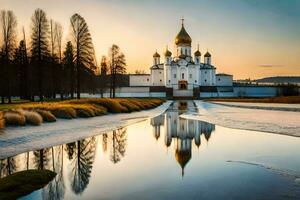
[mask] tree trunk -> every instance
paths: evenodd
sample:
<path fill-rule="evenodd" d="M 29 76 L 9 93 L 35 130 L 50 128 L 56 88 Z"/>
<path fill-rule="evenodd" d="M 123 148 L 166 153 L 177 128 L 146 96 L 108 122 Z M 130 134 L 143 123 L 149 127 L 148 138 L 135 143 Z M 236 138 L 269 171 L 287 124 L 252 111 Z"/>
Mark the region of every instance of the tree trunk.
<path fill-rule="evenodd" d="M 77 99 L 80 99 L 80 67 L 78 63 L 77 66 Z"/>
<path fill-rule="evenodd" d="M 74 97 L 74 85 L 75 81 L 74 72 L 74 64 L 71 68 L 71 72 L 70 83 L 71 84 L 70 87 L 71 85 L 70 91 L 72 100 Z"/>

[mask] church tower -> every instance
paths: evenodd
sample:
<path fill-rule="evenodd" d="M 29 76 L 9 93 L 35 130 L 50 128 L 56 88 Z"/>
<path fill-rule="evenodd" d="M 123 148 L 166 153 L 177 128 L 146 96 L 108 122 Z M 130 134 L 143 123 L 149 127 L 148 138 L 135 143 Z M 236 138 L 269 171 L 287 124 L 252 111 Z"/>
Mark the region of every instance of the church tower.
<path fill-rule="evenodd" d="M 192 40 L 188 33 L 187 32 L 184 27 L 184 19 L 180 19 L 182 20 L 182 26 L 180 31 L 177 35 L 175 39 L 175 43 L 177 47 L 177 57 L 183 58 L 190 57 L 191 57 L 191 46 Z"/>
<path fill-rule="evenodd" d="M 165 57 L 165 63 L 166 65 L 170 65 L 171 63 L 172 57 L 171 59 L 172 54 L 168 49 L 168 45 L 166 48 L 165 55 L 164 53 Z"/>
<path fill-rule="evenodd" d="M 211 54 L 207 51 L 205 55 L 204 56 L 204 63 L 208 65 L 211 65 Z"/>
<path fill-rule="evenodd" d="M 160 63 L 160 55 L 156 52 L 158 51 L 156 51 L 153 56 L 153 65 L 159 65 Z"/>
<path fill-rule="evenodd" d="M 197 50 L 194 54 L 194 61 L 196 65 L 197 63 L 197 65 L 201 63 L 201 52 L 199 50 L 199 43 L 197 49 Z"/>

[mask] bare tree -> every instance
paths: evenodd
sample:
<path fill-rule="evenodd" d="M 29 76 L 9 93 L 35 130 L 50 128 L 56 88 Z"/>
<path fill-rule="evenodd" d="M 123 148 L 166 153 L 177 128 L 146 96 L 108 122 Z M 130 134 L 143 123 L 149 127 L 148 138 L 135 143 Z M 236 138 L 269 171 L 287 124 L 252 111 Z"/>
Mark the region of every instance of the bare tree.
<path fill-rule="evenodd" d="M 77 98 L 80 99 L 80 94 L 81 90 L 80 86 L 81 80 L 81 73 L 87 68 L 93 71 L 95 71 L 96 62 L 95 60 L 94 47 L 93 47 L 91 35 L 89 31 L 88 26 L 84 18 L 78 14 L 74 14 L 71 18 L 70 20 L 71 26 L 71 32 L 72 42 L 74 49 L 75 63 L 77 75 Z"/>
<path fill-rule="evenodd" d="M 32 24 L 31 45 L 31 55 L 32 61 L 35 65 L 37 69 L 38 73 L 37 75 L 38 81 L 38 90 L 40 101 L 43 101 L 43 74 L 42 65 L 44 65 L 43 61 L 45 62 L 49 56 L 49 44 L 48 40 L 49 34 L 49 26 L 46 14 L 43 10 L 40 9 L 36 9 L 32 17 Z"/>
<path fill-rule="evenodd" d="M 2 65 L 0 74 L 4 77 L 0 77 L 3 82 L 4 79 L 4 84 L 2 81 L 1 87 L 2 85 L 1 89 L 2 93 L 5 91 L 6 94 L 9 100 L 9 103 L 11 103 L 11 91 L 10 91 L 12 76 L 10 69 L 11 69 L 11 62 L 13 58 L 16 45 L 17 20 L 13 12 L 9 10 L 8 11 L 4 10 L 3 9 L 0 13 L 1 36 L 2 42 L 1 52 L 3 65 Z M 4 103 L 4 94 L 3 94 L 1 94 L 2 98 L 2 103 Z M 3 86 L 6 85 L 6 88 Z"/>
<path fill-rule="evenodd" d="M 54 31 L 55 37 L 55 41 L 57 49 L 58 65 L 59 80 L 58 81 L 59 85 L 58 87 L 60 95 L 60 98 L 62 101 L 63 97 L 63 79 L 65 76 L 65 72 L 64 67 L 62 64 L 62 44 L 63 28 L 61 24 L 57 22 L 55 22 Z"/>
<path fill-rule="evenodd" d="M 116 79 L 116 75 L 118 74 L 122 74 L 126 73 L 126 64 L 125 55 L 121 52 L 119 47 L 117 45 L 113 44 L 109 51 L 110 65 L 111 82 L 110 85 L 110 97 L 116 98 L 115 97 Z"/>
<path fill-rule="evenodd" d="M 55 24 L 55 34 L 57 49 L 58 52 L 57 52 L 59 60 L 59 63 L 61 63 L 62 59 L 62 42 L 63 32 L 63 28 L 61 24 L 57 22 Z"/>
<path fill-rule="evenodd" d="M 55 100 L 56 97 L 57 83 L 57 75 L 56 77 L 57 69 L 56 71 L 57 66 L 56 59 L 57 59 L 56 50 L 56 40 L 55 27 L 54 22 L 51 18 L 50 20 L 50 37 L 51 55 L 51 72 L 52 78 L 51 76 L 52 82 L 52 88 L 51 86 L 52 92 L 52 96 Z"/>

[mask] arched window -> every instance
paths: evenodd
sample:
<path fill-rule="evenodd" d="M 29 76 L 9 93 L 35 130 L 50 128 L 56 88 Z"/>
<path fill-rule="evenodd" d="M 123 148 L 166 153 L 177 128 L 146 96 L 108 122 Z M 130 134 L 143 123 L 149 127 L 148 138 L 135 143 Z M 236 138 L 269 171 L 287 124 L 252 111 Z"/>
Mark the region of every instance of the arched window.
<path fill-rule="evenodd" d="M 182 79 L 184 79 L 184 73 L 182 73 Z"/>
<path fill-rule="evenodd" d="M 185 49 L 185 55 L 189 54 L 187 53 L 187 49 Z"/>

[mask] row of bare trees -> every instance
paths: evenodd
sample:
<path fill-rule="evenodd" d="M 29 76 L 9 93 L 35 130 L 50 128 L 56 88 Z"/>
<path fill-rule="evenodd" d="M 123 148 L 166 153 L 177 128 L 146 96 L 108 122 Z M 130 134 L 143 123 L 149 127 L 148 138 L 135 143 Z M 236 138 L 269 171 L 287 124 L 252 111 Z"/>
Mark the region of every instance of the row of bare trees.
<path fill-rule="evenodd" d="M 34 97 L 38 95 L 40 102 L 47 98 L 55 98 L 59 94 L 61 98 L 67 97 L 74 98 L 75 94 L 79 100 L 81 91 L 95 91 L 95 89 L 106 87 L 106 84 L 100 81 L 103 86 L 96 85 L 97 75 L 97 66 L 92 39 L 88 26 L 84 18 L 78 14 L 74 14 L 70 19 L 70 27 L 65 46 L 63 48 L 63 28 L 60 23 L 56 22 L 52 19 L 48 20 L 46 13 L 40 9 L 36 9 L 31 17 L 30 38 L 29 45 L 27 45 L 26 37 L 24 27 L 20 35 L 17 28 L 17 21 L 16 17 L 12 11 L 2 10 L 0 14 L 0 81 L 0 90 L 1 102 L 4 103 L 6 97 L 11 104 L 12 96 L 19 96 L 20 98 L 34 101 Z M 103 75 L 110 74 L 110 84 L 111 97 L 115 97 L 116 78 L 116 74 L 126 72 L 126 66 L 125 57 L 117 45 L 112 45 L 108 57 L 103 58 L 101 64 L 101 71 Z M 17 45 L 17 37 L 22 35 L 21 41 Z M 105 74 L 102 68 L 106 65 Z"/>

